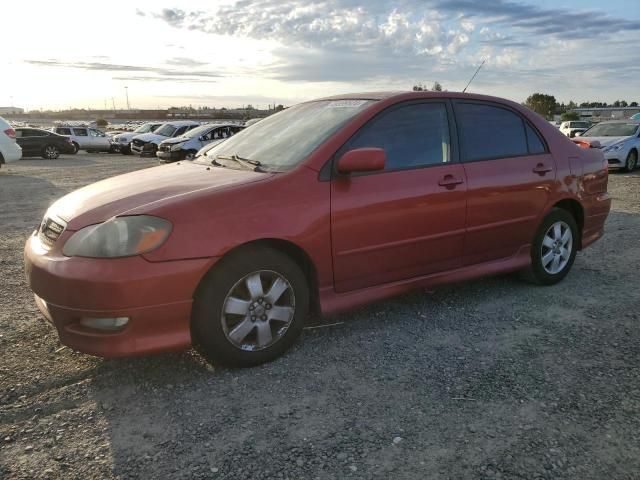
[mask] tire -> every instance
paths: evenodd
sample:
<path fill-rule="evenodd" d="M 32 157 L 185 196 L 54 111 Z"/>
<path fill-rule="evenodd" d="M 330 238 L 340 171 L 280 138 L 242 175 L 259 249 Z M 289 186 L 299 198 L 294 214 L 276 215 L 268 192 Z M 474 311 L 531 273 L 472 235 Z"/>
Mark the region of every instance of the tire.
<path fill-rule="evenodd" d="M 120 153 L 124 155 L 132 155 L 132 151 L 131 150 L 130 145 L 126 145 L 128 146 L 122 147 L 120 149 Z"/>
<path fill-rule="evenodd" d="M 193 150 L 189 150 L 185 153 L 184 160 L 188 160 L 190 161 L 194 159 L 197 153 L 197 151 Z"/>
<path fill-rule="evenodd" d="M 194 346 L 212 363 L 240 367 L 249 367 L 271 361 L 280 356 L 291 346 L 300 334 L 309 312 L 309 290 L 307 280 L 301 268 L 289 256 L 270 248 L 253 248 L 230 254 L 214 267 L 204 279 L 195 295 L 191 321 L 191 327 Z"/>
<path fill-rule="evenodd" d="M 42 158 L 50 160 L 54 160 L 58 158 L 60 155 L 60 151 L 58 147 L 54 145 L 46 145 L 43 149 L 41 154 Z"/>
<path fill-rule="evenodd" d="M 543 220 L 535 236 L 531 249 L 531 265 L 525 273 L 525 277 L 531 282 L 541 285 L 553 285 L 561 281 L 569 272 L 574 262 L 579 243 L 579 233 L 575 219 L 568 211 L 555 207 Z M 567 230 L 570 234 L 568 241 L 564 240 Z M 560 236 L 558 236 L 558 225 L 560 229 Z"/>
<path fill-rule="evenodd" d="M 72 154 L 76 154 L 78 153 L 80 149 L 79 144 L 75 143 L 77 142 L 72 142 L 74 146 L 74 152 L 73 150 Z"/>
<path fill-rule="evenodd" d="M 632 149 L 629 153 L 626 159 L 625 164 L 624 171 L 627 172 L 633 172 L 637 166 L 638 160 L 638 152 L 634 149 Z"/>

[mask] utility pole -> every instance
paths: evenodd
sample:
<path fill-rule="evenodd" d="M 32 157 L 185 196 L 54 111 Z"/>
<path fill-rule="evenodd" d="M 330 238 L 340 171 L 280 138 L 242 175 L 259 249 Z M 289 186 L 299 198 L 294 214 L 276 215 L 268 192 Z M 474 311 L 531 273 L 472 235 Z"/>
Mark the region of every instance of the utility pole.
<path fill-rule="evenodd" d="M 113 111 L 116 112 L 115 102 L 113 97 L 112 96 L 112 101 Z"/>
<path fill-rule="evenodd" d="M 130 106 L 128 92 L 128 86 L 125 86 L 126 97 L 127 105 L 127 110 L 130 110 Z"/>

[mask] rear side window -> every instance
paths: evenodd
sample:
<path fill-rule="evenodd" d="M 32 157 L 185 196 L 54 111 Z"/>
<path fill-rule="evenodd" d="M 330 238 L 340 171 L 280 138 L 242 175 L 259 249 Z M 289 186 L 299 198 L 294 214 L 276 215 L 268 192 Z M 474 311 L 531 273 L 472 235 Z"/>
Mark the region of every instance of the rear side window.
<path fill-rule="evenodd" d="M 446 105 L 442 103 L 423 103 L 403 106 L 381 113 L 363 127 L 349 144 L 347 150 L 352 150 L 360 148 L 381 148 L 385 150 L 386 156 L 385 170 L 397 170 L 445 163 L 451 161 L 450 152 L 450 140 Z"/>
<path fill-rule="evenodd" d="M 461 146 L 464 161 L 473 161 L 487 159 L 523 156 L 528 154 L 528 148 L 524 122 L 520 116 L 507 109 L 489 105 L 465 103 L 457 103 L 456 108 L 456 115 L 459 129 Z"/>
<path fill-rule="evenodd" d="M 546 149 L 544 143 L 538 134 L 529 124 L 525 124 L 528 145 L 530 154 L 536 154 L 545 153 Z"/>
<path fill-rule="evenodd" d="M 73 131 L 74 135 L 77 136 L 88 136 L 87 131 L 86 129 L 82 129 L 74 128 Z"/>
<path fill-rule="evenodd" d="M 71 129 L 69 128 L 57 128 L 55 132 L 61 135 L 71 135 Z"/>

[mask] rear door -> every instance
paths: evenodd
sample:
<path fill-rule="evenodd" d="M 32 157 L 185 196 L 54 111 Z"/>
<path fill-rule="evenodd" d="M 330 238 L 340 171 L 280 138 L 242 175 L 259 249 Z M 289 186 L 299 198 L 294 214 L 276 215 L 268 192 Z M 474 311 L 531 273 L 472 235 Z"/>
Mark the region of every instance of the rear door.
<path fill-rule="evenodd" d="M 89 129 L 89 136 L 91 144 L 94 149 L 102 151 L 106 151 L 110 150 L 110 146 L 111 146 L 109 137 L 104 133 L 96 129 Z"/>
<path fill-rule="evenodd" d="M 347 151 L 374 146 L 386 151 L 386 165 L 383 171 L 364 174 L 339 175 L 334 172 L 331 188 L 331 223 L 335 289 L 343 292 L 420 276 L 461 266 L 464 241 L 466 186 L 463 167 L 457 160 L 457 153 L 451 140 L 450 117 L 450 103 L 440 100 L 397 105 L 382 112 L 364 126 L 336 155 L 336 160 Z"/>
<path fill-rule="evenodd" d="M 488 102 L 456 101 L 454 104 L 461 150 L 461 157 L 466 175 L 468 193 L 465 249 L 465 264 L 473 264 L 511 256 L 531 243 L 538 225 L 539 216 L 544 210 L 555 187 L 556 175 L 556 165 L 541 135 L 523 116 L 505 106 Z"/>
<path fill-rule="evenodd" d="M 88 134 L 87 128 L 80 128 L 76 127 L 72 128 L 72 132 L 74 139 L 82 149 L 91 149 L 95 148 L 92 141 Z"/>

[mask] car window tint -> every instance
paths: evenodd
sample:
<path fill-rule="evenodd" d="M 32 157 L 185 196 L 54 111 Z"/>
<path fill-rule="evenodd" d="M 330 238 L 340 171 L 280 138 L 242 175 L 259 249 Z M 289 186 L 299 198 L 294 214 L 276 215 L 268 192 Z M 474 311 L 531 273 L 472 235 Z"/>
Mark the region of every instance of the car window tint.
<path fill-rule="evenodd" d="M 535 154 L 544 153 L 546 150 L 544 144 L 542 140 L 536 131 L 528 124 L 526 124 L 526 132 L 529 150 L 529 154 Z"/>
<path fill-rule="evenodd" d="M 416 167 L 441 163 L 450 161 L 450 144 L 446 104 L 440 103 L 424 103 L 403 106 L 380 114 L 362 128 L 354 139 L 349 143 L 348 150 L 363 148 L 381 148 L 385 150 L 386 156 L 385 170 L 392 170 Z"/>
<path fill-rule="evenodd" d="M 57 131 L 56 132 L 61 135 L 71 135 L 71 129 L 69 128 L 59 128 L 55 130 Z"/>
<path fill-rule="evenodd" d="M 188 128 L 187 126 L 183 126 L 183 127 L 178 128 L 175 132 L 173 136 L 175 136 L 176 137 L 181 135 L 186 132 Z"/>
<path fill-rule="evenodd" d="M 23 131 L 19 129 L 16 129 L 15 132 L 15 137 L 18 138 L 22 138 L 27 135 L 23 135 Z"/>
<path fill-rule="evenodd" d="M 73 130 L 73 134 L 76 136 L 88 136 L 87 131 L 86 129 L 82 129 L 74 128 Z"/>
<path fill-rule="evenodd" d="M 504 108 L 481 104 L 459 103 L 456 107 L 456 114 L 460 135 L 461 144 L 464 160 L 469 161 L 527 155 L 528 149 L 523 120 L 520 116 Z"/>

